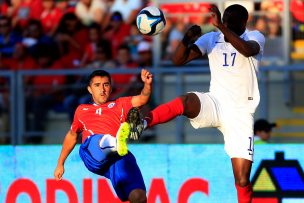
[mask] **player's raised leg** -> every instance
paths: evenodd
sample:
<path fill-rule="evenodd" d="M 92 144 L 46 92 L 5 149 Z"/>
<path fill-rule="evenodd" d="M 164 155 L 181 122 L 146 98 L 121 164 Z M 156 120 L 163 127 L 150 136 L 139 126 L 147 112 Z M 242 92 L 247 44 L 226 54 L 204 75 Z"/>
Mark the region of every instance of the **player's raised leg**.
<path fill-rule="evenodd" d="M 250 178 L 250 174 L 252 163 L 252 161 L 246 159 L 240 158 L 232 158 L 231 160 L 232 164 L 235 181 L 235 185 L 237 190 L 238 202 L 239 203 L 251 203 L 252 197 L 252 193 L 253 193 L 251 184 L 249 178 Z"/>
<path fill-rule="evenodd" d="M 199 114 L 201 105 L 199 99 L 195 93 L 188 93 L 188 94 L 178 97 L 169 102 L 160 105 L 150 112 L 148 116 L 144 119 L 147 121 L 149 127 L 151 127 L 158 124 L 167 122 L 173 119 L 178 116 L 184 115 L 188 118 L 194 118 Z"/>

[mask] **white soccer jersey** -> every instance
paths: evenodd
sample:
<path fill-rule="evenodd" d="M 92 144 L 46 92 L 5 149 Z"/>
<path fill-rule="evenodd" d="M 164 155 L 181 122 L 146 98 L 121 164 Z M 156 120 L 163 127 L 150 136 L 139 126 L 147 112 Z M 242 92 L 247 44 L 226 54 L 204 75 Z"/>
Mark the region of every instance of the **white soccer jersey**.
<path fill-rule="evenodd" d="M 256 73 L 258 70 L 258 63 L 261 59 L 263 54 L 265 39 L 263 35 L 258 31 L 250 31 L 246 30 L 240 37 L 247 41 L 252 40 L 257 42 L 260 46 L 260 52 L 256 55 L 252 57 L 245 57 L 240 53 L 229 43 L 224 41 L 224 35 L 220 32 L 210 32 L 200 37 L 195 43 L 203 54 L 208 54 L 210 70 L 211 72 L 210 91 L 217 99 L 223 107 L 231 108 L 232 107 L 243 109 L 253 113 L 259 103 L 260 98 Z"/>

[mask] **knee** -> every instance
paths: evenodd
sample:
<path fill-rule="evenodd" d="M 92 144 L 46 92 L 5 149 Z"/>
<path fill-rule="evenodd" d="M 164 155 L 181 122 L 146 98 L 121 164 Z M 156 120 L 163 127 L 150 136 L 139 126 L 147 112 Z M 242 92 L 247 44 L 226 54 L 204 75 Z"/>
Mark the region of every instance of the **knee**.
<path fill-rule="evenodd" d="M 182 101 L 184 106 L 184 115 L 189 118 L 193 118 L 197 117 L 200 111 L 201 105 L 200 101 L 198 97 L 195 93 L 188 93 L 188 94 L 181 96 Z"/>
<path fill-rule="evenodd" d="M 250 185 L 250 182 L 248 178 L 244 177 L 238 177 L 240 178 L 236 178 L 235 183 L 237 185 L 241 187 L 244 187 L 248 185 L 249 183 Z"/>
<path fill-rule="evenodd" d="M 147 201 L 147 199 L 146 194 L 144 190 L 136 189 L 137 190 L 133 190 L 130 194 L 129 197 L 130 203 L 146 203 Z"/>

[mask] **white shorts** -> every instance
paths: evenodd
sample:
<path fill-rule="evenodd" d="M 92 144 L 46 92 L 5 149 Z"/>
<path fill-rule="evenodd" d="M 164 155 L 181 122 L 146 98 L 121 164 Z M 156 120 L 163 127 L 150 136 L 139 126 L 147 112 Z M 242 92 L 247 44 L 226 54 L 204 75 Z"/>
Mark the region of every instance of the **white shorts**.
<path fill-rule="evenodd" d="M 253 114 L 248 111 L 236 109 L 228 108 L 224 108 L 211 93 L 193 92 L 199 97 L 201 104 L 201 108 L 200 112 L 196 118 L 190 119 L 190 123 L 194 128 L 215 127 L 219 129 L 223 133 L 225 145 L 225 149 L 230 158 L 243 158 L 248 160 L 253 161 L 253 135 L 253 123 L 254 121 Z"/>

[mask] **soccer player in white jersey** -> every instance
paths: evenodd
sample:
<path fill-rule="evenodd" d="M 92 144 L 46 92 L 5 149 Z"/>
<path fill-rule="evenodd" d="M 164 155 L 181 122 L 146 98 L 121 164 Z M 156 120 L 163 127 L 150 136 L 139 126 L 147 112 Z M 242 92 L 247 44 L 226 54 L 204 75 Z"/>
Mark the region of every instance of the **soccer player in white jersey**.
<path fill-rule="evenodd" d="M 202 35 L 200 27 L 196 25 L 192 26 L 186 33 L 182 41 L 179 45 L 173 57 L 173 62 L 177 65 L 182 65 L 205 54 L 208 55 L 211 73 L 210 92 L 190 92 L 156 108 L 146 117 L 148 127 L 171 120 L 177 116 L 183 115 L 189 118 L 193 128 L 216 127 L 223 133 L 225 144 L 225 150 L 231 159 L 239 203 L 247 203 L 251 202 L 252 196 L 252 189 L 249 178 L 253 159 L 253 115 L 260 99 L 256 74 L 259 61 L 262 57 L 265 40 L 264 36 L 258 31 L 250 31 L 246 29 L 248 14 L 247 10 L 241 5 L 234 4 L 225 9 L 222 20 L 221 15 L 217 7 L 213 7 L 210 9 L 213 25 L 218 28 L 218 32 L 212 32 Z"/>

